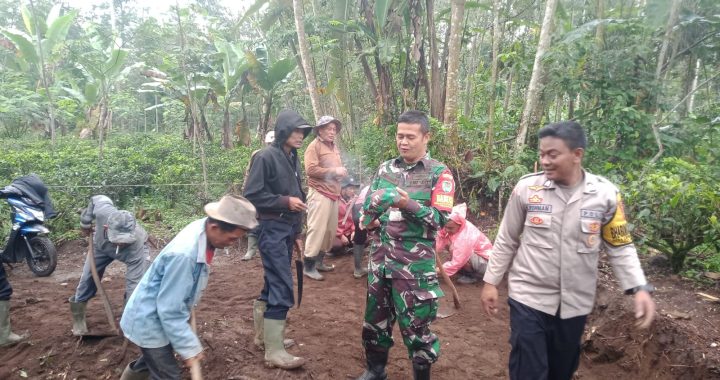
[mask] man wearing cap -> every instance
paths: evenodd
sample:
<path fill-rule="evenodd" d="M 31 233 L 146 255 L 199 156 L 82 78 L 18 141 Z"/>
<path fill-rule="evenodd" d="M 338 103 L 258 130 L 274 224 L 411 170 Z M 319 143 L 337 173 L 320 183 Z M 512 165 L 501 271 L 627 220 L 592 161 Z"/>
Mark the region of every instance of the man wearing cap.
<path fill-rule="evenodd" d="M 275 130 L 275 141 L 269 146 L 257 153 L 251 166 L 244 191 L 245 196 L 257 208 L 258 220 L 258 241 L 264 272 L 264 286 L 253 306 L 253 315 L 255 331 L 255 344 L 265 349 L 265 361 L 269 366 L 291 369 L 304 365 L 305 359 L 288 354 L 284 346 L 284 332 L 288 311 L 294 304 L 293 282 L 291 268 L 293 245 L 297 244 L 298 248 L 302 248 L 300 237 L 303 213 L 307 208 L 301 182 L 301 171 L 297 151 L 312 128 L 295 110 L 284 110 L 277 115 Z"/>
<path fill-rule="evenodd" d="M 181 379 L 181 372 L 173 352 L 177 352 L 188 368 L 203 357 L 203 348 L 198 337 L 189 324 L 192 309 L 196 307 L 208 282 L 209 270 L 215 250 L 233 246 L 249 230 L 257 226 L 256 210 L 248 200 L 242 197 L 224 196 L 220 201 L 207 204 L 204 208 L 207 217 L 195 221 L 186 226 L 159 254 L 130 297 L 121 318 L 120 325 L 126 338 L 140 347 L 141 353 L 140 357 L 127 365 L 120 380 L 153 379 Z"/>
<path fill-rule="evenodd" d="M 353 215 L 353 207 L 356 197 L 356 191 L 359 187 L 352 177 L 345 177 L 341 183 L 341 196 L 338 202 L 338 225 L 331 252 L 334 254 L 342 254 L 347 249 L 352 247 L 354 258 L 354 278 L 360 278 L 367 274 L 367 270 L 362 267 L 362 257 L 364 245 L 364 240 L 357 250 L 354 244 L 355 241 L 354 236 L 358 231 L 356 232 Z"/>
<path fill-rule="evenodd" d="M 126 264 L 126 286 L 124 300 L 128 299 L 150 264 L 151 259 L 147 243 L 148 235 L 144 229 L 136 221 L 135 217 L 130 212 L 117 209 L 110 198 L 104 195 L 96 195 L 91 197 L 88 206 L 81 214 L 81 227 L 85 234 L 90 234 L 92 230 L 92 222 L 95 221 L 96 226 L 94 230 L 93 241 L 94 259 L 99 277 L 102 278 L 106 267 L 116 259 Z M 80 280 L 75 293 L 69 300 L 73 319 L 72 334 L 80 337 L 88 333 L 85 316 L 87 301 L 95 295 L 97 291 L 96 285 L 92 277 L 90 263 L 86 259 Z"/>
<path fill-rule="evenodd" d="M 331 271 L 335 267 L 323 264 L 324 254 L 331 249 L 337 227 L 338 203 L 340 196 L 340 181 L 348 175 L 347 170 L 343 166 L 339 150 L 335 142 L 336 137 L 342 126 L 340 121 L 331 116 L 322 116 L 318 121 L 314 130 L 317 136 L 306 148 L 304 156 L 304 163 L 308 178 L 308 203 L 307 236 L 305 246 L 305 259 L 304 274 L 314 280 L 321 280 L 325 279 L 318 271 Z"/>
<path fill-rule="evenodd" d="M 248 232 L 247 237 L 247 250 L 245 255 L 240 259 L 243 261 L 247 261 L 253 258 L 258 252 L 257 248 L 258 244 L 257 231 L 253 230 Z M 259 148 L 251 153 L 248 165 L 246 169 L 244 178 L 247 180 L 251 165 L 255 156 L 260 150 Z M 274 131 L 270 131 L 266 133 L 264 141 L 266 146 L 269 146 L 274 141 L 275 135 Z"/>

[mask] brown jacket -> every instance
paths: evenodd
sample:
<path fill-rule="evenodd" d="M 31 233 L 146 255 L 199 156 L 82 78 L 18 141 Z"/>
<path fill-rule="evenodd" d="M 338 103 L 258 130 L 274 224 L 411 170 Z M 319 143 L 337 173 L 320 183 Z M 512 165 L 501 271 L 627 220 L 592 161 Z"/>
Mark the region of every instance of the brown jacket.
<path fill-rule="evenodd" d="M 304 154 L 304 162 L 305 168 L 308 178 L 308 186 L 329 197 L 337 199 L 340 193 L 340 178 L 336 177 L 334 169 L 343 166 L 339 150 L 335 144 L 331 144 L 321 141 L 320 137 L 316 137 L 307 147 Z"/>

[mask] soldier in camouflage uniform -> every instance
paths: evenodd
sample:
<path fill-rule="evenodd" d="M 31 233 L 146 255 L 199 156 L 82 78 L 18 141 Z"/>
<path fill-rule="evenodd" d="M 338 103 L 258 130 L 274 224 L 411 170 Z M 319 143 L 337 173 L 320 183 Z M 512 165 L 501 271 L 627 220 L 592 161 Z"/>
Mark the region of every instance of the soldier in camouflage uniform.
<path fill-rule="evenodd" d="M 452 207 L 455 186 L 452 175 L 445 165 L 429 157 L 427 153 L 427 144 L 429 140 L 429 122 L 427 116 L 418 111 L 408 111 L 401 115 L 398 122 L 396 141 L 400 157 L 384 162 L 380 167 L 370 189 L 370 194 L 364 204 L 361 224 L 368 229 L 379 228 L 380 241 L 372 245 L 369 267 L 367 299 L 362 338 L 367 360 L 367 370 L 358 378 L 364 380 L 379 380 L 388 378 L 385 371 L 390 348 L 393 344 L 392 333 L 393 323 L 397 321 L 411 360 L 415 379 L 430 379 L 430 365 L 438 359 L 440 345 L 437 336 L 429 330 L 430 323 L 435 319 L 438 307 L 437 298 L 443 295 L 437 278 L 434 245 L 436 233 L 446 222 Z"/>

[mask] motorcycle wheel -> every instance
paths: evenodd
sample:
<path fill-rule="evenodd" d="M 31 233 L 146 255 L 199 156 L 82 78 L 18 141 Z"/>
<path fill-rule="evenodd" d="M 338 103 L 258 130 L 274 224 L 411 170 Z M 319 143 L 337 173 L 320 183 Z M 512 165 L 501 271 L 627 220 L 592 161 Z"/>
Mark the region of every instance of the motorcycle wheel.
<path fill-rule="evenodd" d="M 28 241 L 33 252 L 29 252 L 26 256 L 27 263 L 31 271 L 40 277 L 48 276 L 55 270 L 57 263 L 57 254 L 56 249 L 50 239 L 44 236 L 35 236 Z"/>

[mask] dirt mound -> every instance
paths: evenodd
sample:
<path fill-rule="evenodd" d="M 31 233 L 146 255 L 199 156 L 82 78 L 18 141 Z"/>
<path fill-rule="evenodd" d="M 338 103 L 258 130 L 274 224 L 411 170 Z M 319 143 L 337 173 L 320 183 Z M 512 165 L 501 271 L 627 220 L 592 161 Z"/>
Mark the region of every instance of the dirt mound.
<path fill-rule="evenodd" d="M 634 318 L 632 297 L 622 295 L 607 266 L 603 265 L 601 269 L 601 278 L 595 309 L 588 319 L 583 344 L 583 366 L 593 372 L 603 372 L 607 377 L 645 379 L 703 379 L 720 378 L 719 362 L 717 343 L 718 339 L 717 330 L 718 317 L 714 306 L 698 300 L 685 283 L 660 277 L 650 279 L 658 286 L 654 297 L 658 306 L 658 315 L 652 327 L 647 330 L 637 330 L 631 322 Z"/>
<path fill-rule="evenodd" d="M 308 364 L 301 370 L 289 372 L 264 367 L 262 352 L 252 344 L 252 302 L 262 286 L 262 268 L 259 258 L 243 263 L 239 258 L 244 249 L 232 249 L 227 254 L 219 251 L 214 262 L 208 288 L 197 312 L 198 326 L 206 353 L 203 369 L 205 379 L 349 379 L 363 371 L 364 359 L 360 338 L 365 301 L 366 283 L 352 278 L 352 258 L 348 256 L 330 259 L 337 267 L 323 282 L 306 281 L 302 307 L 291 309 L 288 335 L 298 343 L 288 351 L 308 359 Z M 28 342 L 0 350 L 0 379 L 117 379 L 125 365 L 136 357 L 140 351 L 132 344 L 125 346 L 122 337 L 80 340 L 71 335 L 71 316 L 67 299 L 73 293 L 78 281 L 87 247 L 84 242 L 74 241 L 61 246 L 57 271 L 48 278 L 37 278 L 24 266 L 18 266 L 8 272 L 14 289 L 11 318 L 14 330 L 31 334 Z M 648 332 L 639 332 L 632 327 L 631 298 L 622 296 L 612 281 L 604 274 L 596 310 L 589 320 L 583 357 L 577 377 L 581 379 L 690 378 L 717 378 L 717 348 L 709 348 L 708 341 L 720 341 L 714 326 L 720 326 L 719 319 L 707 303 L 695 303 L 689 320 L 675 320 L 661 315 L 657 324 Z M 479 300 L 481 285 L 457 286 L 464 307 L 449 318 L 437 320 L 432 327 L 441 339 L 441 358 L 433 367 L 433 377 L 440 379 L 507 379 L 509 320 L 507 303 L 502 302 L 497 318 L 488 318 L 482 311 Z M 124 287 L 124 265 L 115 263 L 107 268 L 104 283 L 118 319 L 121 313 Z M 660 284 L 657 294 L 660 314 L 666 315 L 669 307 L 677 307 L 678 299 L 696 301 L 684 284 Z M 390 379 L 411 379 L 410 364 L 402 341 L 396 328 L 396 345 L 391 351 L 388 371 Z M 107 331 L 108 327 L 101 301 L 97 297 L 88 304 L 88 325 L 91 331 Z M 505 300 L 507 293 L 504 283 L 500 288 L 500 297 Z M 447 308 L 453 303 L 447 296 L 442 302 Z"/>

